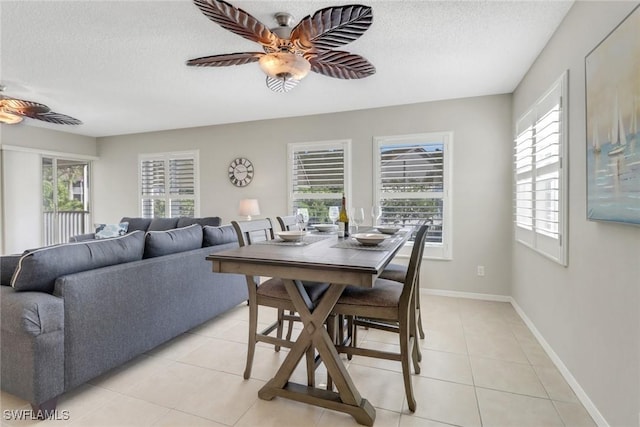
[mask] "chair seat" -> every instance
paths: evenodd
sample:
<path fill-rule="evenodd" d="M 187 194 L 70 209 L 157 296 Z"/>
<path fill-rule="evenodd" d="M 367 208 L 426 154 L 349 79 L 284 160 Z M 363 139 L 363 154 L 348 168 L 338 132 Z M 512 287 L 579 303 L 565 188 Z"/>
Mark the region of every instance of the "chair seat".
<path fill-rule="evenodd" d="M 394 281 L 404 283 L 405 281 L 408 266 L 401 264 L 390 263 L 387 266 L 379 276 L 380 278 Z"/>
<path fill-rule="evenodd" d="M 353 286 L 347 286 L 336 304 L 338 305 L 367 306 L 372 307 L 397 307 L 399 302 L 403 287 L 403 284 L 390 280 L 380 278 L 376 280 L 373 288 L 368 288 Z"/>
<path fill-rule="evenodd" d="M 257 289 L 257 294 L 266 297 L 286 300 L 290 300 L 290 297 L 286 289 L 283 281 L 279 278 L 271 278 L 261 284 Z M 329 287 L 329 283 L 309 282 L 304 281 L 303 286 L 312 302 L 317 302 L 324 293 Z"/>

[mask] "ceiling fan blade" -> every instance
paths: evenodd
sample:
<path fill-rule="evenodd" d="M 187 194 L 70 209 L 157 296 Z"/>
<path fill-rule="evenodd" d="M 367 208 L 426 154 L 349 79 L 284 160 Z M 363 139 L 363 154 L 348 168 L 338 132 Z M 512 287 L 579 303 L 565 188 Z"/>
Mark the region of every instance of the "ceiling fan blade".
<path fill-rule="evenodd" d="M 375 67 L 366 59 L 362 56 L 341 51 L 323 51 L 315 55 L 309 55 L 308 59 L 311 64 L 311 70 L 315 72 L 335 78 L 346 79 L 360 79 L 375 74 Z"/>
<path fill-rule="evenodd" d="M 225 54 L 209 56 L 199 58 L 191 59 L 186 62 L 186 65 L 191 66 L 196 66 L 219 67 L 235 65 L 241 65 L 254 62 L 257 62 L 264 53 L 258 52 L 247 52 L 245 53 L 241 53 Z"/>
<path fill-rule="evenodd" d="M 27 117 L 51 123 L 69 125 L 79 125 L 84 124 L 80 120 L 70 116 L 50 111 L 45 113 L 30 115 L 26 115 Z"/>
<path fill-rule="evenodd" d="M 292 30 L 290 40 L 304 49 L 327 50 L 347 44 L 358 38 L 368 29 L 372 22 L 373 16 L 371 7 L 360 5 L 346 5 L 348 6 L 330 7 L 319 10 L 312 16 L 307 16 Z"/>
<path fill-rule="evenodd" d="M 228 3 L 222 0 L 194 0 L 194 4 L 199 8 L 201 12 L 211 20 L 226 29 L 249 40 L 260 43 L 265 46 L 275 46 L 277 42 L 278 38 L 271 30 L 251 15 L 243 10 L 235 7 Z"/>
<path fill-rule="evenodd" d="M 271 90 L 275 92 L 284 93 L 288 92 L 295 87 L 296 87 L 300 80 L 293 79 L 289 79 L 285 80 L 273 78 L 274 77 L 266 76 L 266 84 Z"/>
<path fill-rule="evenodd" d="M 11 112 L 19 114 L 25 114 L 28 112 L 32 114 L 36 114 L 43 113 L 50 111 L 50 109 L 46 105 L 30 101 L 7 97 L 0 94 L 0 107 Z"/>

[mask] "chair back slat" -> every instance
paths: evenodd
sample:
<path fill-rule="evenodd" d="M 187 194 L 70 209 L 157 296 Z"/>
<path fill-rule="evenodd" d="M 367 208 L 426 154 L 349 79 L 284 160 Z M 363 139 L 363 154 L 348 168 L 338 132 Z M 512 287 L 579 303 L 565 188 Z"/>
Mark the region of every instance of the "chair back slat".
<path fill-rule="evenodd" d="M 233 221 L 231 222 L 235 230 L 238 237 L 238 240 L 240 247 L 250 245 L 256 242 L 274 239 L 274 233 L 272 221 L 268 218 L 263 219 L 246 221 Z"/>
<path fill-rule="evenodd" d="M 417 230 L 415 239 L 413 243 L 413 248 L 411 253 L 404 285 L 400 300 L 400 304 L 407 301 L 411 296 L 420 273 L 420 268 L 424 249 L 424 245 L 429 227 L 430 226 L 422 224 Z"/>
<path fill-rule="evenodd" d="M 278 216 L 277 219 L 282 231 L 287 231 L 296 230 L 296 229 L 298 222 L 298 215 L 291 215 L 289 216 L 281 216 L 283 217 Z"/>

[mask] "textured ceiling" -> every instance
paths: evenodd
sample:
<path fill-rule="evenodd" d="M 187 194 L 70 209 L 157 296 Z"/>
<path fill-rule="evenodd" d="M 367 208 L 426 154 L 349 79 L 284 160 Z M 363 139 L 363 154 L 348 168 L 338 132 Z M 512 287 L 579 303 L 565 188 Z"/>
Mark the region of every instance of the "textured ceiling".
<path fill-rule="evenodd" d="M 104 136 L 314 114 L 512 92 L 571 7 L 573 1 L 368 1 L 363 3 L 373 7 L 373 24 L 361 38 L 341 49 L 362 55 L 376 66 L 375 76 L 360 80 L 340 80 L 312 73 L 288 94 L 273 93 L 265 85 L 265 78 L 256 63 L 224 68 L 185 67 L 185 60 L 206 55 L 261 50 L 258 45 L 225 30 L 205 17 L 190 0 L 166 1 L 1 1 L 0 5 L 1 41 L 0 83 L 7 86 L 5 94 L 46 104 L 53 110 L 81 119 L 85 124 L 78 126 L 53 125 L 28 119 L 18 126 L 39 126 L 90 136 Z M 321 8 L 349 3 L 335 1 L 230 1 L 270 27 L 275 26 L 272 14 L 283 11 L 293 14 L 295 22 Z"/>

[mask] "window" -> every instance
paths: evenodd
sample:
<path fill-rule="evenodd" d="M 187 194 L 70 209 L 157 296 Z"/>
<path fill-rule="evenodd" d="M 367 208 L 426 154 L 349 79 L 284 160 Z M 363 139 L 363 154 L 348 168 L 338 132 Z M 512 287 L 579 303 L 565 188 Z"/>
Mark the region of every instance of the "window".
<path fill-rule="evenodd" d="M 90 160 L 77 160 L 65 158 L 42 156 L 42 195 L 43 225 L 43 242 L 45 246 L 67 242 L 70 237 L 88 232 L 90 228 L 89 190 L 90 186 Z"/>
<path fill-rule="evenodd" d="M 333 206 L 340 206 L 343 193 L 348 197 L 350 188 L 348 169 L 349 165 L 350 141 L 333 141 L 331 142 L 303 143 L 292 143 L 288 144 L 289 196 L 289 212 L 296 213 L 299 208 L 307 208 L 310 223 L 328 222 L 328 207 Z"/>
<path fill-rule="evenodd" d="M 451 199 L 450 194 L 451 154 L 453 139 L 450 132 L 374 138 L 374 203 L 380 205 L 382 210 L 381 223 L 395 223 L 403 226 L 415 224 L 419 221 L 426 220 L 430 227 L 425 245 L 425 257 L 433 258 L 450 259 L 452 255 L 451 238 Z"/>
<path fill-rule="evenodd" d="M 567 75 L 566 73 L 517 121 L 514 154 L 515 191 L 514 202 L 515 239 L 561 264 L 566 265 L 567 192 L 566 187 L 567 174 L 566 155 L 566 146 L 567 112 L 562 100 L 566 100 Z"/>
<path fill-rule="evenodd" d="M 199 192 L 197 176 L 198 158 L 198 151 L 193 152 L 165 153 L 143 155 L 139 157 L 140 206 L 141 216 L 147 218 L 178 217 L 183 216 L 194 217 L 199 215 L 199 207 L 198 198 Z"/>

